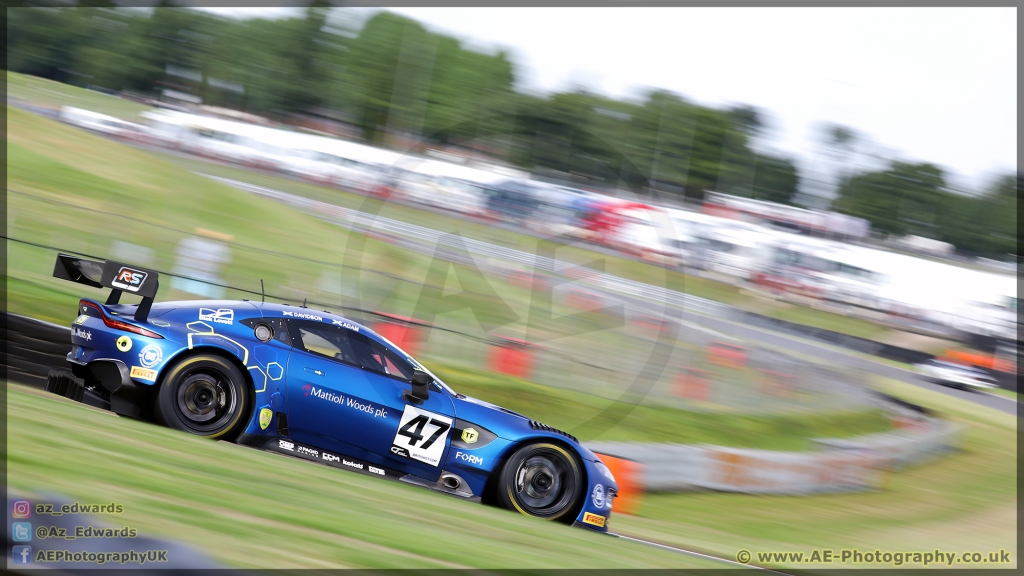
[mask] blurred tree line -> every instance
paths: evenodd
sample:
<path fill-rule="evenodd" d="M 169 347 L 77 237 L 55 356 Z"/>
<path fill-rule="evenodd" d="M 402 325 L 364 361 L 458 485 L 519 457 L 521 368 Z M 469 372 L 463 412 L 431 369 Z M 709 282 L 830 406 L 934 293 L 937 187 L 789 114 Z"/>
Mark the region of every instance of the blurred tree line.
<path fill-rule="evenodd" d="M 109 0 L 81 0 L 79 8 L 20 8 L 7 10 L 8 69 L 72 84 L 154 96 L 166 88 L 199 96 L 205 104 L 228 107 L 286 122 L 292 115 L 317 115 L 347 122 L 369 143 L 394 144 L 394 135 L 432 145 L 466 145 L 533 171 L 600 187 L 622 186 L 700 201 L 709 190 L 792 205 L 802 181 L 794 160 L 783 155 L 754 150 L 769 121 L 762 112 L 745 104 L 724 109 L 701 106 L 671 92 L 652 90 L 635 102 L 610 99 L 581 89 L 540 97 L 516 92 L 514 68 L 507 53 L 486 54 L 463 47 L 457 39 L 431 32 L 413 20 L 382 11 L 371 18 L 357 31 L 342 12 L 330 13 L 320 0 L 307 10 L 303 19 L 233 19 L 182 8 L 146 10 L 115 9 Z M 992 190 L 974 198 L 946 190 L 941 170 L 934 166 L 893 163 L 887 170 L 842 175 L 834 210 L 868 219 L 875 229 L 892 234 L 917 234 L 948 241 L 969 252 L 996 254 L 1016 253 L 1016 176 L 1007 176 Z M 824 140 L 838 158 L 848 154 L 855 135 L 843 127 L 834 127 Z"/>

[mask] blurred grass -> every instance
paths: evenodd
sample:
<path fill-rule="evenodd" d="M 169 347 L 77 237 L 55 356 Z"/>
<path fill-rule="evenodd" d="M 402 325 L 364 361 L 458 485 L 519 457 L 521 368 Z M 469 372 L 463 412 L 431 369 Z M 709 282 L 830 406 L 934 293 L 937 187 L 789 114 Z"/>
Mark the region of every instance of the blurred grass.
<path fill-rule="evenodd" d="M 268 290 L 299 302 L 308 295 L 340 302 L 342 292 L 358 300 L 367 283 L 381 290 L 378 299 L 388 299 L 393 306 L 416 303 L 432 256 L 409 251 L 355 233 L 351 240 L 348 231 L 317 218 L 184 171 L 141 150 L 112 142 L 8 106 L 8 235 L 18 239 L 110 258 L 113 240 L 127 241 L 155 255 L 152 261 L 138 264 L 171 271 L 177 242 L 204 229 L 229 237 L 233 260 L 223 268 L 223 283 L 258 291 L 260 278 L 264 279 Z M 8 275 L 14 278 L 8 309 L 21 313 L 31 311 L 50 321 L 63 321 L 63 312 L 42 311 L 34 291 L 66 301 L 74 291 L 51 277 L 52 265 L 42 251 L 22 244 L 8 243 Z M 502 285 L 502 297 L 512 302 L 528 300 L 528 290 Z M 333 296 L 315 287 L 330 271 L 338 274 Z M 460 287 L 472 296 L 484 292 L 487 279 L 468 277 L 471 284 Z M 184 296 L 171 290 L 169 279 L 162 284 L 158 300 Z M 100 294 L 100 290 L 78 287 L 77 295 Z M 495 307 L 479 306 L 484 321 Z M 235 293 L 228 296 L 250 298 L 251 294 Z M 375 274 L 372 270 L 386 271 L 390 276 Z M 395 276 L 408 279 L 403 284 Z"/>
<path fill-rule="evenodd" d="M 853 336 L 869 339 L 878 339 L 892 330 L 877 323 L 859 318 L 851 317 L 836 313 L 803 306 L 785 305 L 787 306 L 774 306 L 761 313 L 781 320 L 822 329 L 829 330 Z"/>
<path fill-rule="evenodd" d="M 750 307 L 751 299 L 734 286 L 625 258 L 605 255 L 586 248 L 560 245 L 556 248 L 559 259 L 582 265 L 603 260 L 606 272 L 637 281 L 684 291 L 692 295 L 746 308 Z M 151 108 L 120 98 L 31 76 L 7 72 L 9 96 L 40 105 L 54 107 L 69 105 L 139 122 L 138 113 Z M 203 172 L 267 187 L 355 209 L 377 209 L 377 205 L 369 206 L 364 196 L 331 188 L 158 151 L 157 155 L 188 170 Z M 537 252 L 537 239 L 531 236 L 500 229 L 458 217 L 386 202 L 380 209 L 380 215 L 426 226 L 448 232 L 459 232 L 468 237 L 532 253 Z M 769 316 L 866 338 L 878 337 L 891 329 L 872 322 L 805 307 L 794 309 L 774 307 L 764 312 Z"/>
<path fill-rule="evenodd" d="M 384 481 L 312 463 L 225 443 L 220 443 L 106 413 L 33 389 L 7 384 L 7 479 L 9 490 L 35 498 L 54 492 L 82 502 L 117 502 L 125 508 L 115 521 L 148 536 L 161 536 L 190 543 L 229 566 L 249 568 L 677 568 L 716 566 L 709 561 L 547 522 L 398 483 Z"/>
<path fill-rule="evenodd" d="M 988 392 L 1014 400 L 1018 400 L 1018 392 L 1013 391 L 1000 388 L 996 388 L 988 390 Z"/>
<path fill-rule="evenodd" d="M 882 491 L 875 492 L 793 497 L 707 493 L 646 495 L 637 517 L 618 516 L 616 526 L 626 533 L 669 544 L 688 545 L 724 555 L 735 555 L 738 550 L 809 552 L 814 549 L 858 548 L 862 551 L 928 551 L 937 548 L 956 552 L 1010 550 L 1016 564 L 1017 486 L 1017 425 L 1015 416 L 897 381 L 876 378 L 874 388 L 933 409 L 949 420 L 967 425 L 959 450 L 932 462 L 890 474 Z M 817 568 L 835 568 L 839 565 L 822 565 Z"/>
<path fill-rule="evenodd" d="M 58 109 L 66 105 L 108 115 L 125 120 L 140 122 L 139 113 L 154 109 L 132 101 L 38 77 L 8 71 L 6 74 L 7 98 L 24 101 L 40 106 Z"/>
<path fill-rule="evenodd" d="M 808 450 L 813 448 L 812 437 L 846 437 L 884 431 L 891 428 L 887 417 L 878 409 L 865 407 L 824 414 L 805 412 L 776 416 L 700 413 L 659 406 L 632 405 L 627 402 L 611 403 L 590 395 L 541 385 L 509 376 L 482 371 L 434 364 L 426 360 L 427 367 L 459 392 L 491 402 L 571 433 L 581 440 L 656 442 L 673 443 L 705 443 L 719 445 L 782 450 Z"/>
<path fill-rule="evenodd" d="M 176 243 L 198 227 L 233 236 L 232 262 L 224 268 L 224 282 L 230 285 L 258 289 L 258 278 L 265 278 L 268 294 L 287 292 L 299 303 L 304 295 L 327 297 L 310 289 L 321 270 L 342 270 L 338 280 L 354 291 L 368 286 L 376 291 L 359 303 L 392 313 L 427 312 L 444 306 L 420 295 L 431 257 L 352 233 L 286 206 L 235 189 L 185 171 L 142 150 L 112 142 L 22 111 L 8 108 L 8 231 L 15 238 L 111 258 L 111 239 L 121 239 L 151 250 L 155 261 L 140 264 L 171 271 Z M 718 422 L 713 414 L 695 415 L 681 409 L 646 407 L 629 414 L 627 406 L 596 395 L 598 386 L 573 392 L 470 370 L 454 371 L 450 383 L 458 390 L 465 381 L 481 398 L 501 404 L 507 401 L 530 416 L 551 415 L 554 425 L 570 428 L 591 421 L 580 430 L 581 437 L 618 422 L 623 431 L 610 430 L 611 438 L 805 448 L 809 437 L 879 431 L 888 425 L 876 409 L 862 408 L 823 415 L 799 414 L 774 417 L 728 417 Z M 53 254 L 49 250 L 8 241 L 9 311 L 64 325 L 74 316 L 77 300 L 85 295 L 102 298 L 104 292 L 52 278 Z M 531 291 L 491 277 L 460 276 L 459 289 L 478 295 L 491 288 L 519 312 L 519 320 L 501 329 L 517 336 L 526 320 Z M 503 323 L 500 313 L 483 298 L 478 319 L 466 309 L 446 316 L 447 325 L 484 335 L 477 321 Z M 599 330 L 576 337 L 571 344 L 594 353 L 614 354 L 624 346 L 622 334 Z M 366 268 L 376 267 L 408 281 L 381 277 L 378 282 L 361 282 L 356 270 L 339 268 L 346 258 Z M 447 366 L 460 361 L 462 351 L 453 346 L 420 358 Z M 191 296 L 176 293 L 168 279 L 162 281 L 158 301 Z M 255 298 L 250 294 L 235 292 L 228 298 Z M 547 329 L 543 322 L 530 328 L 542 334 Z"/>

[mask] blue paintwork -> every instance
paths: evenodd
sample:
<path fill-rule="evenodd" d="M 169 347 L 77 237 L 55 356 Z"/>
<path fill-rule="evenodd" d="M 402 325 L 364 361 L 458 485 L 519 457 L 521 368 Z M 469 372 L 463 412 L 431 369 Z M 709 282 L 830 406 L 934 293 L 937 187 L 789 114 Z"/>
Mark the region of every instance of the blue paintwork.
<path fill-rule="evenodd" d="M 133 321 L 134 305 L 103 306 L 99 301 L 85 300 L 101 306 L 110 317 L 159 333 L 163 338 L 151 338 L 107 327 L 100 317 L 80 316 L 72 326 L 73 352 L 69 359 L 82 364 L 101 359 L 120 360 L 130 369 L 153 370 L 153 377 L 132 377 L 137 384 L 156 386 L 163 370 L 189 351 L 217 348 L 235 358 L 251 377 L 256 403 L 244 435 L 278 439 L 276 417 L 264 430 L 259 423 L 260 408 L 268 407 L 288 418 L 288 439 L 382 466 L 434 482 L 444 470 L 461 476 L 475 495 L 481 494 L 491 475 L 496 474 L 514 449 L 529 440 L 548 439 L 574 450 L 584 464 L 588 498 L 577 520 L 581 522 L 587 512 L 609 517 L 612 499 L 607 494 L 618 490 L 614 479 L 601 470 L 597 456 L 573 439 L 551 431 L 532 429 L 529 418 L 460 394 L 438 380 L 431 388 L 429 400 L 417 407 L 446 418 L 468 422 L 498 436 L 491 443 L 478 447 L 452 447 L 453 434 L 449 431 L 437 465 L 393 455 L 390 450 L 407 403 L 401 395 L 410 385 L 395 378 L 367 371 L 292 347 L 275 339 L 261 343 L 243 320 L 257 318 L 303 319 L 357 331 L 381 343 L 421 370 L 422 365 L 369 328 L 332 313 L 288 305 L 242 301 L 187 301 L 155 303 L 145 324 Z M 122 352 L 115 342 L 126 336 L 131 339 L 131 348 Z M 590 529 L 607 532 L 607 525 L 578 524 Z M 606 495 L 604 500 L 592 497 L 596 489 Z"/>

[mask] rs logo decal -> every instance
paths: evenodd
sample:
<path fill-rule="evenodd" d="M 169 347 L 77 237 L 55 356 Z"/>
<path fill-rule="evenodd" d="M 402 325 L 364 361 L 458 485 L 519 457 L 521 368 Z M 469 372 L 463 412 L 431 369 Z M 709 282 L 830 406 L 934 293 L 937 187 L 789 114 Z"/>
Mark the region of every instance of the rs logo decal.
<path fill-rule="evenodd" d="M 122 266 L 111 283 L 113 287 L 132 292 L 138 292 L 144 283 L 148 275 L 147 273 Z"/>

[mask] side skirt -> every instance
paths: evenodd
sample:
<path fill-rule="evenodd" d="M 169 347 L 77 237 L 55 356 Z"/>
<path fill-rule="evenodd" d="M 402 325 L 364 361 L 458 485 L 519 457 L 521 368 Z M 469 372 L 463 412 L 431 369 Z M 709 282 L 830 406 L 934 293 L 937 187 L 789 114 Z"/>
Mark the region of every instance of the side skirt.
<path fill-rule="evenodd" d="M 361 474 L 410 484 L 471 501 L 480 502 L 480 498 L 467 491 L 462 483 L 461 489 L 450 489 L 444 485 L 443 479 L 454 475 L 445 471 L 441 472 L 440 479 L 436 483 L 431 481 L 358 459 L 345 456 L 284 438 L 243 435 L 236 440 L 238 444 L 318 463 L 331 467 Z"/>

